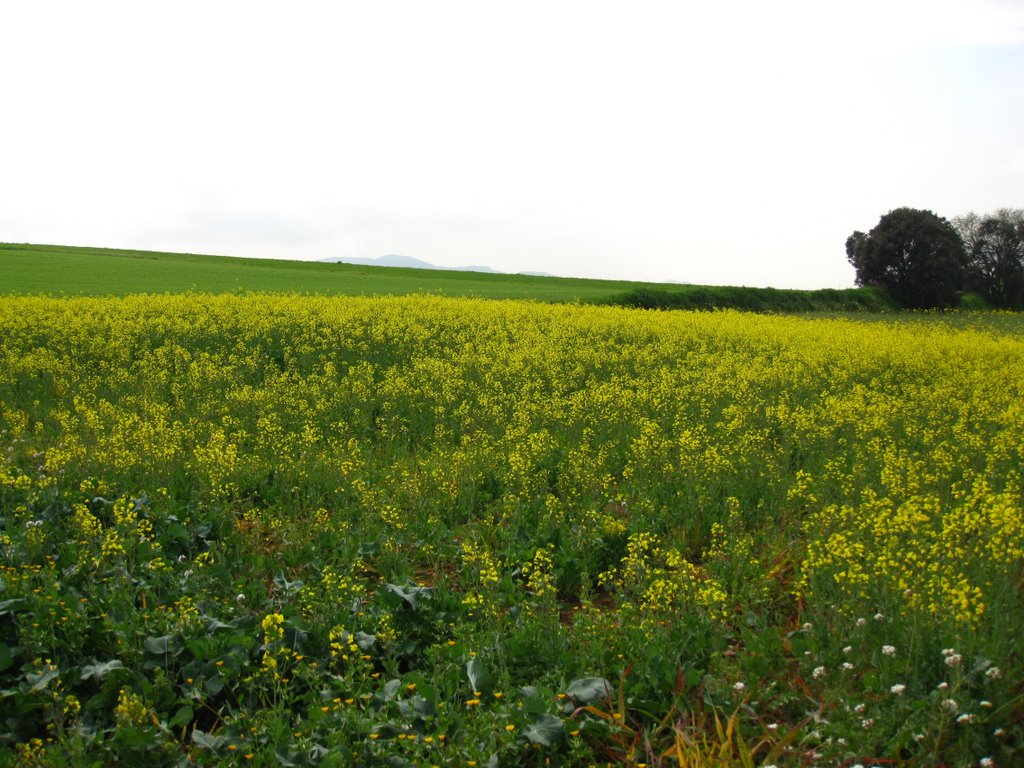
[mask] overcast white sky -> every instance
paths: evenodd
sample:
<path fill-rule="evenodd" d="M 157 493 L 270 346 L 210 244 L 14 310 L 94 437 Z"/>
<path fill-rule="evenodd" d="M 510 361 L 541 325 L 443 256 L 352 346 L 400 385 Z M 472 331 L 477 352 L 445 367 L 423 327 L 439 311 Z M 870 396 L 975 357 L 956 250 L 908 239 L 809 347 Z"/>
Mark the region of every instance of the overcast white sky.
<path fill-rule="evenodd" d="M 854 229 L 869 230 L 892 207 L 918 206 L 948 217 L 1024 205 L 1024 3 L 1020 0 L 735 0 L 729 3 L 564 1 L 376 2 L 35 2 L 0 3 L 0 241 L 122 247 L 278 258 L 405 255 L 448 266 L 483 264 L 504 271 L 540 270 L 558 275 L 805 288 L 852 286 L 843 242 Z"/>

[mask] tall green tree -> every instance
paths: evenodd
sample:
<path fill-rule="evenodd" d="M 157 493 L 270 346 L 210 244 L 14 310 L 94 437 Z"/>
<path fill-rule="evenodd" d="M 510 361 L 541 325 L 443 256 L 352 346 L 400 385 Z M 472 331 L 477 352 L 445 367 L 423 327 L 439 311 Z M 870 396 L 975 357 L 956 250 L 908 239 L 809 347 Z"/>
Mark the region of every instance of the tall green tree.
<path fill-rule="evenodd" d="M 867 233 L 856 231 L 846 240 L 847 259 L 856 270 L 857 285 L 878 287 L 909 308 L 955 307 L 963 290 L 966 265 L 966 252 L 959 233 L 947 220 L 928 210 L 898 208 L 882 216 L 876 226 Z"/>
<path fill-rule="evenodd" d="M 953 223 L 960 233 L 965 244 L 968 257 L 966 279 L 968 288 L 982 294 L 997 306 L 1024 309 L 1024 209 L 1001 209 L 992 214 L 981 216 L 972 212 L 954 219 Z"/>

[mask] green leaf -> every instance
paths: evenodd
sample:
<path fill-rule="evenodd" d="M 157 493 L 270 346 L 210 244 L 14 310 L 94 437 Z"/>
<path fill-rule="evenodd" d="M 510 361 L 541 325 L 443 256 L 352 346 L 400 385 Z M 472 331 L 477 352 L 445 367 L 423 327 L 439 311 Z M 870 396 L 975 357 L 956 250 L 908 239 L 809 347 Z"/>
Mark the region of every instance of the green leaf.
<path fill-rule="evenodd" d="M 0 616 L 5 615 L 22 606 L 20 605 L 27 602 L 22 598 L 14 598 L 0 602 Z"/>
<path fill-rule="evenodd" d="M 480 692 L 484 693 L 489 692 L 491 684 L 491 679 L 487 670 L 478 657 L 474 657 L 466 664 L 466 671 L 470 686 L 474 692 Z"/>
<path fill-rule="evenodd" d="M 206 628 L 208 633 L 212 633 L 224 629 L 234 629 L 235 627 L 230 624 L 222 622 L 215 618 L 209 617 L 205 617 L 206 621 Z"/>
<path fill-rule="evenodd" d="M 419 586 L 405 587 L 389 583 L 385 585 L 388 590 L 404 600 L 411 608 L 416 609 L 419 597 L 429 598 L 433 588 Z"/>
<path fill-rule="evenodd" d="M 204 687 L 207 694 L 212 697 L 216 696 L 223 690 L 225 683 L 223 679 L 219 675 L 205 680 Z"/>
<path fill-rule="evenodd" d="M 357 556 L 364 557 L 373 556 L 379 554 L 380 550 L 380 546 L 378 542 L 374 541 L 369 541 L 361 544 L 357 551 Z"/>
<path fill-rule="evenodd" d="M 569 696 L 579 704 L 588 705 L 595 702 L 609 699 L 613 689 L 611 684 L 607 679 L 599 677 L 589 677 L 578 679 L 571 682 L 565 692 Z"/>
<path fill-rule="evenodd" d="M 532 714 L 541 714 L 547 711 L 550 700 L 554 696 L 554 692 L 545 688 L 542 690 L 532 686 L 522 686 L 520 690 L 525 711 Z"/>
<path fill-rule="evenodd" d="M 375 700 L 379 706 L 391 701 L 395 696 L 401 686 L 401 680 L 397 679 L 391 679 L 384 684 L 383 688 L 374 695 Z"/>
<path fill-rule="evenodd" d="M 94 678 L 98 680 L 102 679 L 105 675 L 112 671 L 119 669 L 124 669 L 124 666 L 120 660 L 114 659 L 114 660 L 87 665 L 82 668 L 81 675 L 81 680 L 86 680 Z"/>
<path fill-rule="evenodd" d="M 194 711 L 191 706 L 185 705 L 178 709 L 169 722 L 169 726 L 174 727 L 185 727 L 191 722 L 194 716 Z"/>
<path fill-rule="evenodd" d="M 197 746 L 217 752 L 227 741 L 226 737 L 208 734 L 200 730 L 196 729 L 192 733 L 192 741 Z"/>
<path fill-rule="evenodd" d="M 355 636 L 356 644 L 363 652 L 369 652 L 376 642 L 376 635 L 371 635 L 361 631 L 356 631 Z"/>
<path fill-rule="evenodd" d="M 412 704 L 414 710 L 419 714 L 425 717 L 429 717 L 434 716 L 437 712 L 437 708 L 433 700 L 427 699 L 421 696 L 418 696 L 413 699 Z"/>
<path fill-rule="evenodd" d="M 13 659 L 13 655 L 7 644 L 0 642 L 0 671 L 3 671 L 7 669 L 12 665 Z"/>
<path fill-rule="evenodd" d="M 304 583 L 300 580 L 289 581 L 282 570 L 275 575 L 274 580 L 275 585 L 283 591 L 286 595 L 290 596 L 295 594 L 300 590 Z"/>
<path fill-rule="evenodd" d="M 59 671 L 54 668 L 49 668 L 38 674 L 32 673 L 26 675 L 26 679 L 30 692 L 38 692 L 46 689 L 53 680 L 59 677 Z"/>
<path fill-rule="evenodd" d="M 173 636 L 168 635 L 157 637 L 147 637 L 144 641 L 144 647 L 147 652 L 154 655 L 165 655 L 171 653 L 172 649 L 172 642 Z"/>
<path fill-rule="evenodd" d="M 532 743 L 552 747 L 564 737 L 564 726 L 560 718 L 549 714 L 541 714 L 535 722 L 527 726 L 523 731 L 524 736 Z"/>

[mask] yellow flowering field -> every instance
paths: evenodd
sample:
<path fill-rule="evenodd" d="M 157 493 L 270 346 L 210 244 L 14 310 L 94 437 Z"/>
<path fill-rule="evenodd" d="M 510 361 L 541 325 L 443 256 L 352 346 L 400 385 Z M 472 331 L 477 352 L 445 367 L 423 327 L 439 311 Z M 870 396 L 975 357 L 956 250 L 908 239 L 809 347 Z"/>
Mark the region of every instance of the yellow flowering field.
<path fill-rule="evenodd" d="M 1018 315 L 920 315 L 865 319 L 670 312 L 423 296 L 391 298 L 192 294 L 117 298 L 0 297 L 0 746 L 0 764 L 305 765 L 1015 765 L 1024 759 L 1024 490 L 1024 318 Z"/>

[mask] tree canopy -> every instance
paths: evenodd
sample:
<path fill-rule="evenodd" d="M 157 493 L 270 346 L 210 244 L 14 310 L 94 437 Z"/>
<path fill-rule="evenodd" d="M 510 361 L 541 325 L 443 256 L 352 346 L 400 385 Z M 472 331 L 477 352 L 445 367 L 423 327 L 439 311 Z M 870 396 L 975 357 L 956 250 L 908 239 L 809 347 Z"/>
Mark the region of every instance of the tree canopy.
<path fill-rule="evenodd" d="M 966 248 L 967 262 L 965 279 L 968 289 L 982 294 L 995 305 L 1010 308 L 1024 308 L 1024 209 L 1001 209 L 992 214 L 981 216 L 972 212 L 954 219 L 953 223 L 961 235 Z"/>
<path fill-rule="evenodd" d="M 898 208 L 882 216 L 876 226 L 867 233 L 856 231 L 846 240 L 847 259 L 856 270 L 856 283 L 862 286 L 873 286 L 885 291 L 907 308 L 951 307 L 956 305 L 963 290 L 967 259 L 963 241 L 956 228 L 945 219 L 928 210 Z"/>

